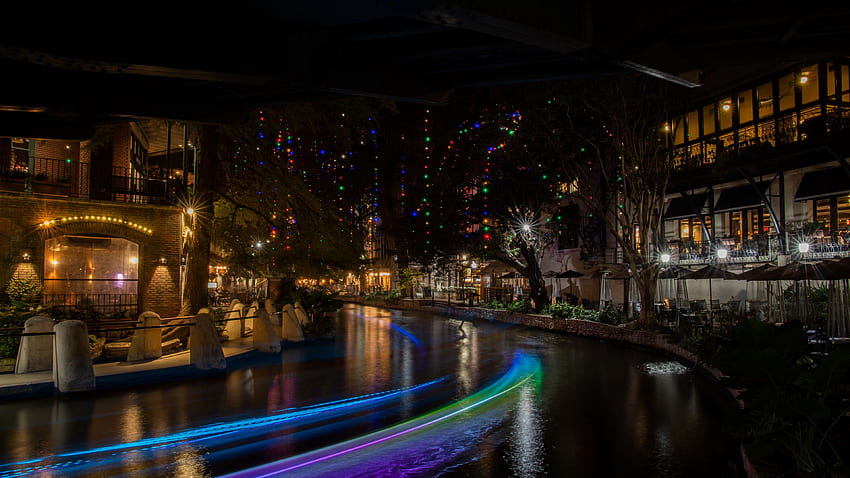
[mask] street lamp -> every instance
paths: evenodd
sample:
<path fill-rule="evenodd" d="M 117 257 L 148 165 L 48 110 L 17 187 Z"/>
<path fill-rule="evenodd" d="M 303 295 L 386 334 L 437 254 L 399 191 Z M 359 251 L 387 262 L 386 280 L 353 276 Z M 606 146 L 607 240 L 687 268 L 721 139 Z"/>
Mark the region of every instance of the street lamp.
<path fill-rule="evenodd" d="M 797 246 L 798 252 L 802 254 L 808 253 L 810 249 L 810 246 L 808 242 L 799 242 Z"/>
<path fill-rule="evenodd" d="M 660 259 L 662 263 L 667 264 L 669 263 L 671 259 L 671 255 L 668 253 L 663 253 L 661 254 L 660 255 Z"/>
<path fill-rule="evenodd" d="M 728 256 L 728 250 L 722 247 L 718 249 L 717 250 L 717 257 L 720 259 L 726 259 Z"/>

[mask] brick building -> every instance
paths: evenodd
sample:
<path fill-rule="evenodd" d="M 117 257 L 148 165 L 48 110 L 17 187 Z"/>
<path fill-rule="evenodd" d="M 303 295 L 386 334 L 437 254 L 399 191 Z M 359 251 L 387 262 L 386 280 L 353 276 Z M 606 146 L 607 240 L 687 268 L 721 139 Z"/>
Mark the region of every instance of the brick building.
<path fill-rule="evenodd" d="M 26 277 L 37 281 L 43 286 L 42 303 L 71 307 L 87 307 L 108 314 L 123 313 L 131 317 L 149 309 L 164 317 L 177 316 L 181 303 L 181 258 L 183 210 L 175 204 L 182 171 L 161 167 L 171 156 L 169 143 L 164 156 L 158 150 L 156 126 L 128 122 L 109 127 L 87 142 L 28 138 L 0 138 L 0 256 L 5 260 L 0 276 L 4 288 L 11 277 Z"/>

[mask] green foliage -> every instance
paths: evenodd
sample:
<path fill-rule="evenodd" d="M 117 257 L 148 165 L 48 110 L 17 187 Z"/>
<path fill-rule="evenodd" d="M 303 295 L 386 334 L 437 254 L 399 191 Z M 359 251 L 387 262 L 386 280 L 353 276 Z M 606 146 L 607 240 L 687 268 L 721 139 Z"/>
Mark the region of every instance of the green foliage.
<path fill-rule="evenodd" d="M 39 281 L 24 277 L 12 277 L 6 287 L 6 292 L 11 299 L 14 300 L 26 302 L 37 302 L 41 297 L 43 289 Z"/>
<path fill-rule="evenodd" d="M 494 299 L 489 302 L 480 305 L 480 307 L 484 308 L 500 310 L 503 310 L 507 308 L 507 306 L 499 300 Z"/>
<path fill-rule="evenodd" d="M 401 299 L 401 291 L 396 288 L 386 291 L 381 290 L 372 292 L 364 296 L 364 300 L 384 300 L 395 301 Z"/>
<path fill-rule="evenodd" d="M 17 301 L 13 301 L 11 305 L 4 306 L 0 307 L 0 334 L 4 335 L 22 333 L 26 320 L 37 314 L 36 309 L 32 308 L 29 304 Z M 17 354 L 20 338 L 18 337 L 0 337 L 0 358 L 15 358 Z"/>
<path fill-rule="evenodd" d="M 529 301 L 523 300 L 516 300 L 507 304 L 507 310 L 512 313 L 528 313 L 532 311 L 532 307 Z"/>
<path fill-rule="evenodd" d="M 582 320 L 599 321 L 599 312 L 595 310 L 585 308 L 579 305 L 573 305 L 566 302 L 558 302 L 549 306 L 549 313 L 553 318 L 562 319 L 573 319 Z"/>
<path fill-rule="evenodd" d="M 747 405 L 738 432 L 746 444 L 748 453 L 752 460 L 774 463 L 786 469 L 794 469 L 796 476 L 847 476 L 848 469 L 843 457 L 849 456 L 850 431 L 846 414 L 850 409 L 847 403 L 846 388 L 850 380 L 850 346 L 838 347 L 817 363 L 809 356 L 807 338 L 802 324 L 797 320 L 778 326 L 751 319 L 744 319 L 734 328 L 730 337 L 718 342 L 708 357 L 708 362 L 730 376 L 725 382 L 730 387 L 743 390 L 740 397 Z"/>

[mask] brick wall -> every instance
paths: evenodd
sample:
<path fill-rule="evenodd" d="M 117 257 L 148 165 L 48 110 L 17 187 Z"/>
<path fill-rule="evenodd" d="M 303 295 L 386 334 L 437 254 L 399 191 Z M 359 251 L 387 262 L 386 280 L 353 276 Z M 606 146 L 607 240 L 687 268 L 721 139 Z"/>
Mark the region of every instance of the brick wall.
<path fill-rule="evenodd" d="M 72 161 L 77 161 L 80 153 L 80 143 L 73 141 L 45 140 L 30 140 L 35 142 L 35 156 L 38 158 L 46 158 L 60 160 L 72 159 Z"/>
<path fill-rule="evenodd" d="M 130 159 L 130 126 L 127 122 L 116 126 L 113 138 L 113 160 L 112 165 L 116 168 L 129 168 L 131 164 Z"/>
<path fill-rule="evenodd" d="M 99 235 L 124 238 L 139 244 L 139 273 L 140 311 L 151 310 L 165 317 L 176 316 L 179 311 L 179 269 L 181 244 L 181 210 L 176 207 L 147 205 L 143 206 L 108 202 L 46 198 L 0 194 L 0 257 L 5 258 L 8 265 L 0 273 L 0 278 L 4 287 L 20 260 L 21 250 L 28 249 L 32 252 L 32 267 L 38 276 L 43 278 L 44 243 L 46 239 L 67 234 L 86 235 Z M 126 225 L 113 223 L 92 221 L 74 221 L 43 227 L 44 222 L 61 218 L 85 215 L 118 218 L 152 229 L 152 234 L 146 234 Z M 167 265 L 159 265 L 160 258 L 165 258 Z"/>

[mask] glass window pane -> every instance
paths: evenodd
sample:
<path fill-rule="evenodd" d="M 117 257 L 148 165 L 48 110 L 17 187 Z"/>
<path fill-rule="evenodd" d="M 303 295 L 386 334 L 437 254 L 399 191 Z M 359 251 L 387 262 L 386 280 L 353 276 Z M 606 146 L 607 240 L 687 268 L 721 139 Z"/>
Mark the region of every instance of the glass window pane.
<path fill-rule="evenodd" d="M 820 199 L 814 201 L 815 205 L 815 209 L 814 222 L 822 225 L 822 230 L 828 233 L 830 226 L 830 201 L 827 197 L 827 199 Z"/>
<path fill-rule="evenodd" d="M 137 296 L 139 249 L 138 244 L 121 238 L 78 236 L 59 236 L 45 241 L 44 264 L 44 294 L 49 295 L 56 294 L 58 302 L 73 306 L 90 303 L 92 297 L 99 296 L 98 303 L 104 303 L 104 297 L 115 297 L 127 295 Z"/>
<path fill-rule="evenodd" d="M 843 234 L 850 232 L 850 195 L 838 197 L 837 202 L 838 230 Z"/>
<path fill-rule="evenodd" d="M 850 102 L 850 66 L 846 65 L 842 65 L 841 76 L 841 81 L 842 101 Z"/>
<path fill-rule="evenodd" d="M 699 138 L 699 129 L 698 110 L 692 110 L 687 115 L 687 126 L 688 130 L 686 140 L 691 141 L 695 140 Z"/>
<path fill-rule="evenodd" d="M 712 103 L 712 105 L 704 106 L 702 111 L 703 117 L 703 131 L 705 135 L 712 135 L 715 131 L 715 107 Z"/>
<path fill-rule="evenodd" d="M 751 90 L 744 91 L 738 95 L 738 105 L 739 123 L 742 124 L 753 121 L 753 103 L 752 99 L 753 95 Z"/>
<path fill-rule="evenodd" d="M 674 119 L 673 124 L 673 128 L 674 130 L 673 135 L 674 145 L 678 145 L 684 143 L 684 117 L 679 117 Z"/>
<path fill-rule="evenodd" d="M 802 100 L 803 104 L 810 103 L 819 100 L 819 88 L 818 65 L 814 64 L 802 69 L 798 82 L 802 91 Z"/>
<path fill-rule="evenodd" d="M 833 63 L 829 63 L 827 66 L 827 72 L 828 76 L 826 82 L 827 80 L 827 94 L 830 98 L 834 98 L 836 91 L 836 65 Z"/>
<path fill-rule="evenodd" d="M 699 242 L 703 241 L 703 235 L 702 226 L 699 218 L 693 218 L 692 223 L 691 237 L 694 242 Z"/>
<path fill-rule="evenodd" d="M 795 74 L 790 74 L 779 78 L 779 99 L 780 111 L 785 111 L 793 108 L 795 103 L 794 99 L 795 83 Z"/>
<path fill-rule="evenodd" d="M 741 211 L 735 211 L 730 213 L 730 229 L 729 231 L 730 235 L 735 236 L 740 240 L 742 236 L 743 226 L 742 219 L 742 215 Z"/>
<path fill-rule="evenodd" d="M 720 129 L 722 130 L 727 129 L 732 127 L 732 123 L 733 105 L 731 98 L 724 98 L 719 102 L 720 108 L 718 112 L 720 123 Z"/>
<path fill-rule="evenodd" d="M 690 219 L 680 219 L 679 222 L 680 226 L 679 230 L 680 234 L 680 238 L 684 240 L 691 238 L 691 232 Z"/>
<path fill-rule="evenodd" d="M 772 83 L 768 83 L 761 85 L 757 88 L 758 102 L 758 115 L 760 119 L 767 118 L 773 114 L 773 98 Z"/>

